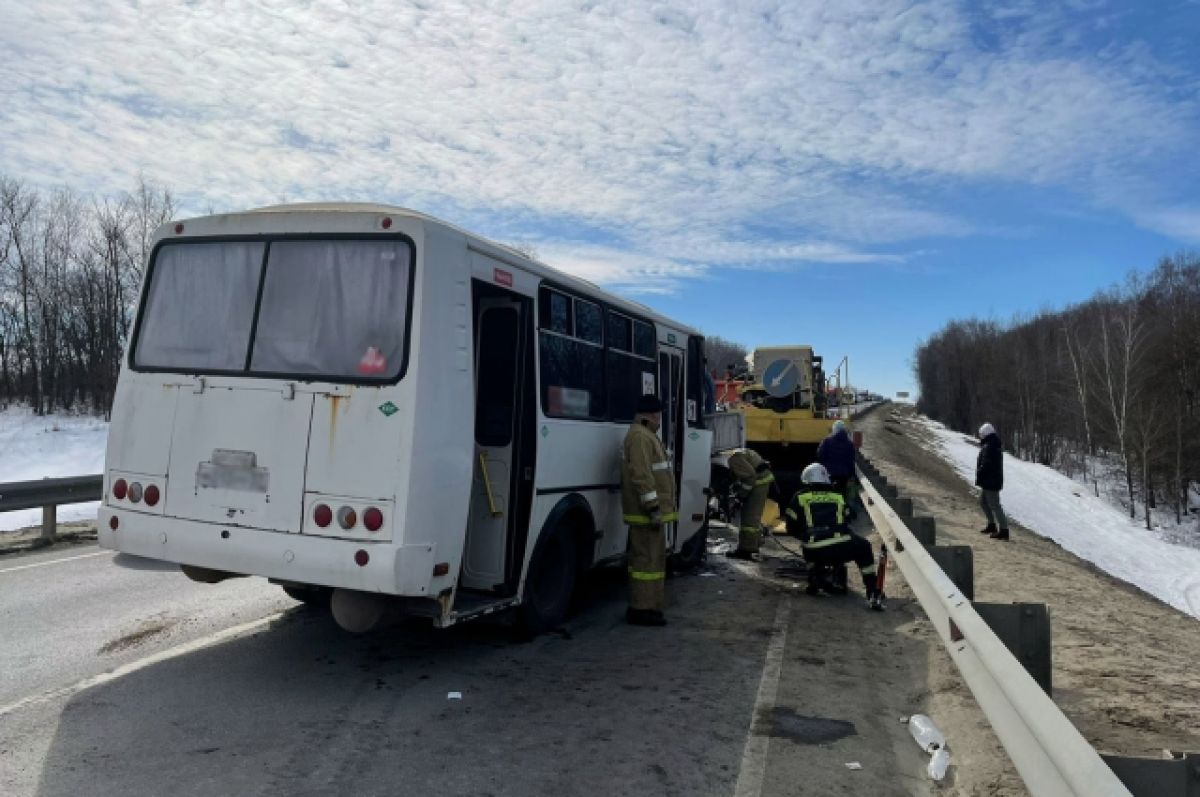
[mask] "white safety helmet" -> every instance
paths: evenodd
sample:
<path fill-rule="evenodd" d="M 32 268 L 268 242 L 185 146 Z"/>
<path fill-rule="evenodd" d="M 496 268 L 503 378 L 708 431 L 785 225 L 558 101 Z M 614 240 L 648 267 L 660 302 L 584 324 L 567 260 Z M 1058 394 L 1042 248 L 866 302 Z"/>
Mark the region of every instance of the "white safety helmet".
<path fill-rule="evenodd" d="M 989 423 L 985 423 L 978 429 L 978 438 L 982 440 L 990 435 L 995 434 L 995 428 Z"/>
<path fill-rule="evenodd" d="M 831 479 L 827 469 L 821 463 L 812 463 L 803 470 L 801 477 L 802 483 L 808 485 L 831 485 Z"/>

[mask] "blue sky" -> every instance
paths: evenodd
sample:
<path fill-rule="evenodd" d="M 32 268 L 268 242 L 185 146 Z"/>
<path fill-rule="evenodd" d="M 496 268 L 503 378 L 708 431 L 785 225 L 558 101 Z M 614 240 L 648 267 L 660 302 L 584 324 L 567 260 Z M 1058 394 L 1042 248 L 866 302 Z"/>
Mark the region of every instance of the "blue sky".
<path fill-rule="evenodd" d="M 751 345 L 811 342 L 831 363 L 849 354 L 855 383 L 884 392 L 912 388 L 909 363 L 915 344 L 953 317 L 1005 318 L 1078 300 L 1181 248 L 1200 246 L 1200 2 L 870 0 L 828 2 L 371 2 L 55 2 L 0 0 L 0 172 L 39 185 L 108 193 L 127 189 L 139 172 L 176 190 L 188 214 L 314 199 L 374 200 L 413 206 L 500 240 L 533 245 L 543 260 L 639 299 L 704 330 Z"/>

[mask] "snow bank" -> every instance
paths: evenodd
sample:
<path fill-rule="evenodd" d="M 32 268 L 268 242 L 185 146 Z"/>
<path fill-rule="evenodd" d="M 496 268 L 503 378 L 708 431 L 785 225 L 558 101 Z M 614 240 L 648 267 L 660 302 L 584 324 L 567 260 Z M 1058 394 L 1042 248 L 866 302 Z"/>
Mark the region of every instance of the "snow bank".
<path fill-rule="evenodd" d="M 1200 550 L 1170 542 L 1131 519 L 1124 513 L 1067 476 L 1045 466 L 1027 462 L 1005 454 L 1004 466 L 1005 486 L 1000 496 L 1005 513 L 1025 527 L 1054 541 L 1113 576 L 1140 588 L 1178 609 L 1200 619 Z M 948 461 L 969 484 L 974 483 L 978 447 L 962 435 L 926 418 L 918 417 L 916 421 L 930 432 L 938 454 Z"/>
<path fill-rule="evenodd" d="M 101 473 L 103 469 L 108 424 L 98 418 L 87 416 L 59 415 L 35 416 L 29 409 L 11 409 L 0 412 L 0 483 Z M 0 513 L 0 532 L 41 524 L 41 509 Z M 63 521 L 95 518 L 99 503 L 87 503 L 59 507 L 58 518 Z"/>

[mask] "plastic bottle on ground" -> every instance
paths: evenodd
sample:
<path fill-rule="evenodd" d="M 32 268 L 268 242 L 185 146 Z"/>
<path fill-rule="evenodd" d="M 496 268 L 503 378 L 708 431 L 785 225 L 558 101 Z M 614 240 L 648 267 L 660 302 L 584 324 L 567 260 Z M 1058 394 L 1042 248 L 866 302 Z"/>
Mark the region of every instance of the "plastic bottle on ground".
<path fill-rule="evenodd" d="M 941 781 L 944 777 L 950 763 L 950 756 L 948 750 L 943 746 L 937 749 L 933 754 L 927 766 L 927 772 L 930 778 L 936 781 Z"/>
<path fill-rule="evenodd" d="M 914 714 L 909 718 L 908 725 L 911 735 L 926 752 L 930 753 L 945 747 L 945 738 L 930 718 L 922 714 Z"/>

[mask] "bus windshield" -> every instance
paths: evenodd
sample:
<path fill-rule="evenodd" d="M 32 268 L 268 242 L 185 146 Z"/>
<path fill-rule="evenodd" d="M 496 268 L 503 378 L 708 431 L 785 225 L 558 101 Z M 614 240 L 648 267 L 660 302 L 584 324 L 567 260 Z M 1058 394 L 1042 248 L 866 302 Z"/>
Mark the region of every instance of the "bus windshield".
<path fill-rule="evenodd" d="M 411 245 L 401 240 L 305 240 L 258 242 L 189 242 L 162 246 L 153 263 L 132 361 L 134 368 L 357 381 L 393 381 L 399 376 L 404 359 L 412 258 Z"/>

